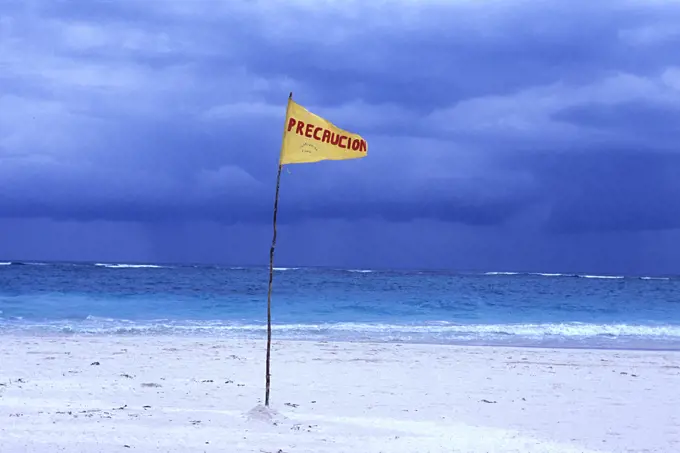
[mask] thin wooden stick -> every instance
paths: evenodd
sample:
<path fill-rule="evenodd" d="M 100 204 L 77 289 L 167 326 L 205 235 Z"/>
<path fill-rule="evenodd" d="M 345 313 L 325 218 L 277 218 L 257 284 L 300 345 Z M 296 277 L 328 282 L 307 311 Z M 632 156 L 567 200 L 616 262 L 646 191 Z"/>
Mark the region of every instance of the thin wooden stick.
<path fill-rule="evenodd" d="M 266 363 L 266 379 L 265 402 L 265 406 L 269 406 L 270 380 L 270 365 L 271 343 L 272 332 L 271 327 L 271 301 L 273 277 L 273 262 L 276 243 L 277 232 L 276 227 L 279 193 L 280 181 L 282 165 L 279 165 L 278 170 L 276 188 L 276 192 L 273 217 L 273 235 L 272 244 L 270 250 L 270 259 L 269 284 L 267 306 L 267 340 Z"/>
<path fill-rule="evenodd" d="M 266 361 L 266 377 L 265 400 L 265 406 L 269 406 L 269 401 L 271 377 L 270 370 L 271 344 L 272 333 L 271 326 L 271 300 L 274 268 L 273 268 L 275 245 L 276 247 L 277 232 L 276 228 L 279 196 L 280 181 L 283 166 L 279 162 L 276 185 L 276 190 L 273 214 L 273 236 L 270 251 L 269 285 L 268 289 L 267 310 L 267 338 Z M 292 99 L 292 91 L 289 95 L 289 100 Z M 288 115 L 288 106 L 286 112 L 286 118 Z"/>

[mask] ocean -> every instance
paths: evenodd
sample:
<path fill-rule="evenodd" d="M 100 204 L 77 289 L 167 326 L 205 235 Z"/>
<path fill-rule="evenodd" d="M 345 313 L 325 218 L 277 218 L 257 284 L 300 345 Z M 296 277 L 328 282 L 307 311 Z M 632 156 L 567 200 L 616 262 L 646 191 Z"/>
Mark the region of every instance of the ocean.
<path fill-rule="evenodd" d="M 680 277 L 651 277 L 510 273 L 460 273 L 439 271 L 355 270 L 308 268 L 277 268 L 274 277 L 272 311 L 274 339 L 364 341 L 562 347 L 648 349 L 680 349 Z M 252 267 L 78 263 L 16 263 L 0 262 L 0 335 L 189 335 L 231 338 L 265 338 L 266 332 L 267 267 Z"/>

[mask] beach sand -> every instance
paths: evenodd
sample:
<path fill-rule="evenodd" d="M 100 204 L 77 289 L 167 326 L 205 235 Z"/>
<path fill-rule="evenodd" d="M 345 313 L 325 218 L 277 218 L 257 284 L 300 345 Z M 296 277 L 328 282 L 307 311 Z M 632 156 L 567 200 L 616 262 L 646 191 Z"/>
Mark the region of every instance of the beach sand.
<path fill-rule="evenodd" d="M 680 452 L 680 352 L 518 349 L 494 347 L 304 342 L 273 342 L 271 414 L 257 409 L 264 396 L 264 341 L 155 337 L 2 337 L 0 343 L 0 452 L 283 452 L 396 452 Z"/>

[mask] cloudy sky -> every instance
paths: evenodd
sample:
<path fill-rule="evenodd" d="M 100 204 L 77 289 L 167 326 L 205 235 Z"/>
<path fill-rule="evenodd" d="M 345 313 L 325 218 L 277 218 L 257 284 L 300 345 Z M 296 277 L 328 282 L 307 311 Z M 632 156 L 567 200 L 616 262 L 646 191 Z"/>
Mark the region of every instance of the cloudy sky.
<path fill-rule="evenodd" d="M 370 153 L 366 159 L 287 166 L 282 177 L 277 262 L 282 265 L 652 273 L 680 273 L 680 4 L 673 0 L 526 1 L 514 0 L 277 1 L 197 0 L 0 0 L 0 259 L 171 262 L 220 262 L 232 264 L 265 264 L 268 259 L 276 170 L 288 92 L 306 108 L 367 139 Z"/>

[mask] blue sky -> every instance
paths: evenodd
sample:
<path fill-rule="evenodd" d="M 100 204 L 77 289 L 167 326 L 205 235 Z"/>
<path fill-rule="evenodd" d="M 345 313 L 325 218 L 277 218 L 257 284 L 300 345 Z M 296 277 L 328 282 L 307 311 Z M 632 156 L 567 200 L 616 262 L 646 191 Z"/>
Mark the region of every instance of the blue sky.
<path fill-rule="evenodd" d="M 277 263 L 361 267 L 424 267 L 489 270 L 587 271 L 639 273 L 680 273 L 680 1 L 409 1 L 275 1 L 5 0 L 0 2 L 0 249 L 1 258 L 113 261 L 178 261 L 259 264 L 267 263 L 276 169 L 288 91 L 302 106 L 369 140 L 369 156 L 362 160 L 287 166 L 282 178 Z"/>

